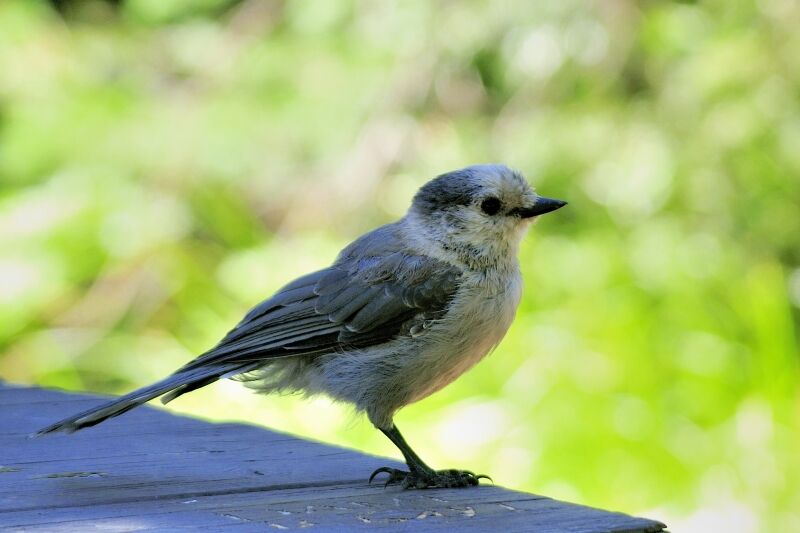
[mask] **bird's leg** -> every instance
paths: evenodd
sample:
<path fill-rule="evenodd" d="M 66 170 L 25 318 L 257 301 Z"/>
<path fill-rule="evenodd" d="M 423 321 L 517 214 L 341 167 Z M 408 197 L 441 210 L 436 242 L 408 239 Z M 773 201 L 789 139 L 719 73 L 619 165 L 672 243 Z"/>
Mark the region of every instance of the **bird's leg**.
<path fill-rule="evenodd" d="M 436 471 L 423 462 L 408 444 L 393 423 L 389 429 L 379 428 L 401 451 L 410 470 L 406 471 L 388 467 L 381 467 L 374 471 L 370 477 L 370 482 L 380 473 L 388 473 L 389 475 L 386 485 L 398 483 L 404 488 L 466 487 L 478 485 L 481 478 L 492 479 L 484 475 L 477 475 L 469 471 L 452 469 Z"/>

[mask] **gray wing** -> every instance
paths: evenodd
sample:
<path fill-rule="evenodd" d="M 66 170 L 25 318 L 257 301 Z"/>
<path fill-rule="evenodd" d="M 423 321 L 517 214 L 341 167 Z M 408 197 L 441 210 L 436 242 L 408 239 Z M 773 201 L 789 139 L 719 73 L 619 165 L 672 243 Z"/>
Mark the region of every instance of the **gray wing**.
<path fill-rule="evenodd" d="M 330 352 L 365 347 L 386 342 L 444 314 L 457 288 L 460 270 L 428 257 L 395 252 L 377 256 L 361 255 L 348 256 L 346 249 L 342 259 L 331 267 L 299 278 L 251 310 L 239 324 L 225 336 L 216 347 L 184 366 L 181 371 L 208 365 L 239 363 L 248 364 L 277 357 Z"/>
<path fill-rule="evenodd" d="M 163 380 L 44 428 L 39 434 L 61 431 L 77 431 L 121 414 L 160 395 L 164 403 L 226 376 L 251 371 L 270 358 L 329 352 L 383 343 L 403 333 L 414 333 L 430 320 L 444 315 L 457 288 L 460 271 L 433 259 L 407 253 L 395 225 L 389 225 L 367 234 L 345 249 L 332 267 L 301 277 L 250 311 L 245 317 L 218 345 Z"/>

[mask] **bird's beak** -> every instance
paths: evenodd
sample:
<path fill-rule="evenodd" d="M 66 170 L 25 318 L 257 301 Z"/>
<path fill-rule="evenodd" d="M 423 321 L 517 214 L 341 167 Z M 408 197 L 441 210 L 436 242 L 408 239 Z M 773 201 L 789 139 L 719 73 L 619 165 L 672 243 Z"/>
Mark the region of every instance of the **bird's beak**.
<path fill-rule="evenodd" d="M 522 208 L 517 208 L 512 211 L 513 213 L 522 218 L 528 218 L 552 212 L 568 204 L 565 201 L 543 197 L 538 197 L 535 203 L 532 207 Z"/>

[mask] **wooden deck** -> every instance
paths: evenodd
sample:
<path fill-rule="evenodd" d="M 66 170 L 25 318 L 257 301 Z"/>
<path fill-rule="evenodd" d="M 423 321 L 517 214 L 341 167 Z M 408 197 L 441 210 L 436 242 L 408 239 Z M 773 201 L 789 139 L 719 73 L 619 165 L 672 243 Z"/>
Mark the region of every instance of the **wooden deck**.
<path fill-rule="evenodd" d="M 488 486 L 472 489 L 403 490 L 365 482 L 371 470 L 393 461 L 242 424 L 212 424 L 146 407 L 135 410 L 123 417 L 79 433 L 31 439 L 28 435 L 46 424 L 102 401 L 100 397 L 33 388 L 0 385 L 0 530 L 9 531 L 111 531 L 200 529 L 214 531 L 265 531 L 304 529 L 315 531 L 383 530 L 530 531 L 541 533 L 660 532 L 665 526 L 659 522 L 557 501 L 545 497 Z"/>

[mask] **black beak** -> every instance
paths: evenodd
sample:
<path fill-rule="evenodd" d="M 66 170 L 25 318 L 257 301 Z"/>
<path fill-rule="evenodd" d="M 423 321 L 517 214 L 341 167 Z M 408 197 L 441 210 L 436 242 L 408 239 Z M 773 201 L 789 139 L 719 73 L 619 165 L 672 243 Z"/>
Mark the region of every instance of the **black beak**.
<path fill-rule="evenodd" d="M 522 218 L 528 218 L 548 213 L 559 209 L 567 204 L 567 202 L 560 200 L 543 197 L 538 197 L 534 205 L 528 208 L 516 208 L 510 212 Z"/>

